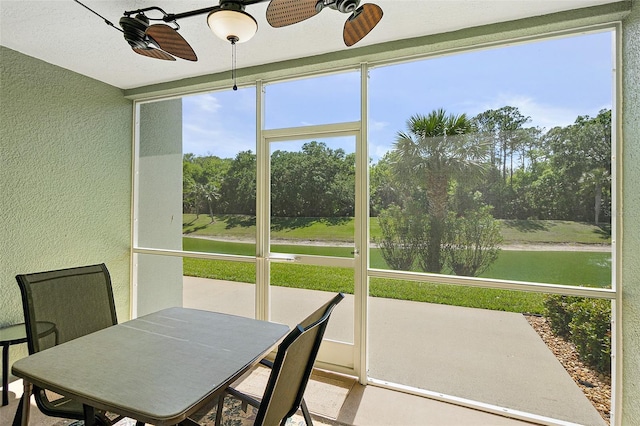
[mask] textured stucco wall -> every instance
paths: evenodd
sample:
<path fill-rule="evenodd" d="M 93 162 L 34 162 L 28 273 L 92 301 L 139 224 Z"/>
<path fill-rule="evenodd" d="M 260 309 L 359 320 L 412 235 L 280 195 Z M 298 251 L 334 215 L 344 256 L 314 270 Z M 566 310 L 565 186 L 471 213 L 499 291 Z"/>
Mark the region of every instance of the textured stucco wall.
<path fill-rule="evenodd" d="M 97 81 L 24 55 L 0 46 L 0 189 L 0 325 L 22 322 L 23 316 L 19 290 L 14 278 L 15 274 L 105 262 L 112 276 L 118 320 L 129 319 L 130 272 L 131 129 L 132 125 L 132 102 L 124 98 L 121 90 Z M 20 345 L 11 349 L 11 361 L 26 354 L 26 346 Z"/>
<path fill-rule="evenodd" d="M 182 99 L 173 99 L 144 104 L 140 105 L 140 141 L 138 175 L 139 180 L 138 193 L 138 245 L 143 247 L 182 250 Z M 134 280 L 137 296 L 137 315 L 142 315 L 172 306 L 182 306 L 182 258 L 152 255 L 137 255 L 133 258 L 138 272 Z"/>
<path fill-rule="evenodd" d="M 623 160 L 623 203 L 622 296 L 623 367 L 622 425 L 640 425 L 640 244 L 640 1 L 634 1 L 631 14 L 623 21 L 622 49 L 623 87 L 622 103 Z"/>

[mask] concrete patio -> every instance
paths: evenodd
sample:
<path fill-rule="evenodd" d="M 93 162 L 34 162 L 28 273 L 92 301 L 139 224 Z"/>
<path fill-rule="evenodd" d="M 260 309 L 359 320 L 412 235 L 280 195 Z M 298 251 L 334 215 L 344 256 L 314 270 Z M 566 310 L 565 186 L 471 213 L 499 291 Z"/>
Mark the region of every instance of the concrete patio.
<path fill-rule="evenodd" d="M 412 387 L 457 398 L 464 405 L 466 400 L 477 401 L 492 409 L 503 407 L 517 418 L 493 414 L 458 405 L 377 386 L 361 386 L 353 377 L 322 371 L 314 374 L 305 394 L 311 413 L 339 425 L 478 425 L 513 426 L 531 424 L 517 419 L 520 411 L 538 416 L 536 423 L 561 424 L 606 425 L 604 421 L 522 315 L 518 314 L 376 298 L 371 298 L 369 303 L 370 315 L 370 344 L 369 378 Z M 184 277 L 184 306 L 249 316 L 253 314 L 253 285 L 222 281 Z M 274 287 L 271 294 L 273 302 L 273 320 L 293 325 L 329 297 L 328 293 L 278 287 Z M 353 341 L 353 296 L 348 295 L 335 311 L 327 331 L 327 337 L 337 340 Z M 9 385 L 10 405 L 0 408 L 0 425 L 10 425 L 22 390 L 21 380 L 17 380 Z M 269 372 L 259 369 L 247 378 L 239 387 L 246 392 L 260 395 Z M 30 426 L 60 426 L 60 420 L 43 416 L 34 405 Z"/>
<path fill-rule="evenodd" d="M 379 298 L 369 298 L 369 351 L 369 378 L 412 387 L 465 400 L 477 401 L 493 408 L 501 407 L 517 415 L 521 411 L 545 418 L 558 419 L 565 422 L 589 425 L 605 425 L 606 423 L 541 339 L 521 314 Z M 248 316 L 253 316 L 253 285 L 222 281 L 184 277 L 184 306 L 219 311 Z M 328 293 L 279 287 L 273 287 L 271 291 L 272 307 L 272 320 L 293 325 L 330 297 Z M 353 296 L 348 295 L 335 311 L 327 331 L 327 338 L 349 342 L 353 342 Z M 390 392 L 368 385 L 362 393 L 369 394 Z M 325 414 L 339 420 L 346 415 L 340 411 Z M 425 400 L 423 404 L 443 406 L 425 398 L 411 397 Z M 397 398 L 409 398 L 409 395 L 399 394 Z M 463 424 L 488 424 L 472 421 Z M 379 424 L 408 424 L 404 423 L 374 423 Z"/>

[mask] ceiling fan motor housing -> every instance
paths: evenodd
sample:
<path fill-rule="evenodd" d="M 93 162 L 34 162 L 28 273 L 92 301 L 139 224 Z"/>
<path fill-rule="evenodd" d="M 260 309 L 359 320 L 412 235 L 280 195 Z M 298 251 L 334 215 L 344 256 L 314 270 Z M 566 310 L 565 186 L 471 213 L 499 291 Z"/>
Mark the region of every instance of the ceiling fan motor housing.
<path fill-rule="evenodd" d="M 125 16 L 120 19 L 119 23 L 124 33 L 124 37 L 131 46 L 133 48 L 139 48 L 143 49 L 148 48 L 148 42 L 145 38 L 145 31 L 148 26 L 148 18 L 142 14 L 139 14 L 134 17 Z"/>
<path fill-rule="evenodd" d="M 357 8 L 359 4 L 360 0 L 336 0 L 335 3 L 331 4 L 330 7 L 334 8 L 343 13 L 350 13 L 354 12 Z"/>

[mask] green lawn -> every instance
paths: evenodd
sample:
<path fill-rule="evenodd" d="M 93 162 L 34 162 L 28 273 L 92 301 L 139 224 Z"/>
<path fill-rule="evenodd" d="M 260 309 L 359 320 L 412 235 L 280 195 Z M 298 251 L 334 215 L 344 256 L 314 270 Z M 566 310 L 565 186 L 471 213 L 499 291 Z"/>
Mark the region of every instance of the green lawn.
<path fill-rule="evenodd" d="M 501 220 L 501 230 L 505 243 L 509 244 L 520 243 L 528 244 L 535 243 L 548 243 L 563 244 L 567 243 L 584 244 L 611 244 L 610 225 L 604 225 L 598 226 L 591 224 L 567 221 L 535 220 Z"/>
<path fill-rule="evenodd" d="M 611 244 L 610 227 L 576 222 L 561 221 L 513 220 L 500 220 L 504 244 L 556 244 L 563 243 L 586 244 Z M 354 220 L 350 218 L 273 218 L 271 236 L 275 240 L 303 240 L 326 241 L 353 241 L 354 229 Z M 183 219 L 183 234 L 188 235 L 240 239 L 255 239 L 255 216 L 225 215 L 215 216 L 216 220 L 212 223 L 208 215 L 200 215 L 198 219 L 192 214 L 184 214 Z M 372 218 L 370 222 L 370 232 L 373 239 L 381 236 L 377 218 Z"/>
<path fill-rule="evenodd" d="M 542 295 L 536 293 L 435 284 L 377 278 L 371 278 L 370 283 L 370 292 L 371 296 L 451 305 L 514 312 L 542 313 Z M 308 265 L 298 265 L 274 263 L 271 267 L 272 277 L 272 285 L 335 292 L 353 293 L 353 270 L 346 268 L 331 268 Z M 249 263 L 184 258 L 184 275 L 249 283 L 255 283 L 255 266 Z"/>
<path fill-rule="evenodd" d="M 496 262 L 481 277 L 546 283 L 607 288 L 611 287 L 611 254 L 606 252 L 544 251 L 514 251 L 502 250 Z"/>
<path fill-rule="evenodd" d="M 296 240 L 341 241 L 353 241 L 354 231 L 354 220 L 350 218 L 287 218 L 283 219 L 273 218 L 272 222 L 271 237 L 275 239 Z M 183 216 L 183 234 L 190 235 L 243 239 L 250 239 L 255 238 L 256 230 L 254 216 L 226 215 L 215 216 L 216 220 L 212 223 L 209 216 L 203 215 L 196 219 L 196 215 L 187 214 Z M 375 228 L 371 230 L 379 235 L 379 228 L 375 219 Z"/>

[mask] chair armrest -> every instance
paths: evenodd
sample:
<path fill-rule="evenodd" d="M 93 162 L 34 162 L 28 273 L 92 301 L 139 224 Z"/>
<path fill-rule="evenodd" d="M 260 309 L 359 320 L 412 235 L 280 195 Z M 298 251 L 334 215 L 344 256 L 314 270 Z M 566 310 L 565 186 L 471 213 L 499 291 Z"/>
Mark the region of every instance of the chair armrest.
<path fill-rule="evenodd" d="M 257 408 L 261 405 L 259 400 L 248 395 L 233 388 L 230 387 L 226 389 L 227 393 L 235 397 L 245 403 Z"/>
<path fill-rule="evenodd" d="M 272 369 L 273 367 L 273 362 L 265 358 L 264 358 L 260 361 L 260 365 L 261 364 L 267 367 Z"/>

